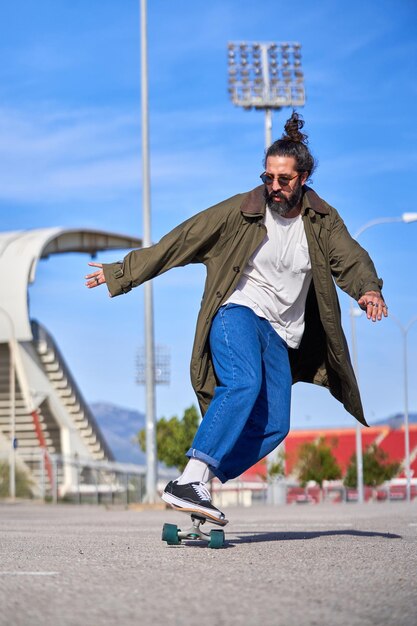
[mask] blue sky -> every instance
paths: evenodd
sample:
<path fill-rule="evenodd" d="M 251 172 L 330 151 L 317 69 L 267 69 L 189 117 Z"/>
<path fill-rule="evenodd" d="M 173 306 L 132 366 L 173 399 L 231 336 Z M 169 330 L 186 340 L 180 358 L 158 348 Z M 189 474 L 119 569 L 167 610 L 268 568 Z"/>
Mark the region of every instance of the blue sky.
<path fill-rule="evenodd" d="M 226 53 L 228 41 L 299 41 L 302 45 L 307 101 L 303 111 L 312 151 L 320 162 L 312 187 L 340 212 L 352 233 L 370 220 L 417 210 L 413 192 L 417 162 L 417 128 L 415 124 L 417 92 L 417 39 L 415 33 L 417 6 L 413 0 L 330 1 L 270 1 L 265 9 L 250 0 L 175 1 L 155 0 L 148 2 L 152 195 L 152 234 L 154 240 L 191 215 L 223 199 L 257 186 L 262 167 L 264 128 L 263 113 L 235 108 L 228 99 Z M 16 0 L 3 6 L 0 33 L 0 222 L 2 231 L 52 226 L 97 228 L 142 236 L 141 169 L 139 0 L 92 0 Z M 143 288 L 110 301 L 103 289 L 89 292 L 82 286 L 88 257 L 76 254 L 50 258 L 39 265 L 36 281 L 30 291 L 32 316 L 44 323 L 55 336 L 88 401 L 106 401 L 143 411 L 144 391 L 135 384 L 136 350 L 143 342 Z M 157 389 L 157 415 L 179 414 L 195 400 L 188 374 L 194 328 L 204 281 L 203 268 L 189 267 L 171 271 L 154 282 L 156 343 L 168 346 L 171 353 L 172 385 Z M 392 320 L 373 324 L 358 318 L 359 372 L 365 410 L 370 422 L 403 410 L 401 334 Z M 385 281 L 384 293 L 391 312 L 405 324 L 417 314 L 417 224 L 398 224 L 375 226 L 360 237 Z M 354 421 L 326 391 L 305 385 L 294 386 L 292 426 L 353 425 Z M 410 410 L 417 410 L 417 323 L 409 333 Z M 274 114 L 273 136 L 278 138 L 289 110 Z M 341 306 L 348 340 L 350 336 L 347 298 L 341 294 Z M 98 260 L 106 262 L 120 258 L 124 254 L 102 253 Z"/>

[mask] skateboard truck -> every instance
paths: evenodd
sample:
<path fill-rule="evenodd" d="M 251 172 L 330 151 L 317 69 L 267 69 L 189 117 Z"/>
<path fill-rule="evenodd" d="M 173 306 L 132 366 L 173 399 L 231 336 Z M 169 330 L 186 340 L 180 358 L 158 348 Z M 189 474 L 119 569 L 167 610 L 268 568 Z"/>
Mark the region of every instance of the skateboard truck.
<path fill-rule="evenodd" d="M 192 526 L 185 530 L 179 529 L 176 525 L 167 523 L 164 524 L 162 532 L 162 540 L 164 541 L 169 545 L 180 545 L 182 540 L 202 540 L 207 542 L 209 548 L 220 548 L 224 546 L 225 540 L 224 530 L 220 529 L 213 529 L 208 533 L 201 530 L 200 526 L 204 524 L 207 521 L 212 521 L 204 517 L 193 513 L 191 516 Z"/>

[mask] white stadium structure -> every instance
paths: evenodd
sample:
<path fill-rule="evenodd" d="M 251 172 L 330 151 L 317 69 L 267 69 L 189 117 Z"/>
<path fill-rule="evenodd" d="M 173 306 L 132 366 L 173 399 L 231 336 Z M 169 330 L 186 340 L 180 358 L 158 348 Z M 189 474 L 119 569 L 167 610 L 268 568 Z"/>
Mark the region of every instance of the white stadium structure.
<path fill-rule="evenodd" d="M 39 323 L 31 320 L 28 301 L 28 288 L 35 280 L 38 262 L 52 255 L 77 252 L 95 255 L 98 251 L 136 248 L 142 246 L 142 240 L 117 234 L 92 230 L 78 230 L 58 228 L 44 228 L 31 230 L 0 233 L 0 453 L 2 460 L 14 456 L 17 466 L 28 472 L 39 495 L 47 493 L 63 496 L 80 490 L 80 482 L 89 485 L 88 474 L 92 468 L 103 466 L 128 473 L 129 468 L 118 466 L 90 410 L 55 341 L 46 328 Z M 132 466 L 131 473 L 137 473 L 138 467 Z"/>

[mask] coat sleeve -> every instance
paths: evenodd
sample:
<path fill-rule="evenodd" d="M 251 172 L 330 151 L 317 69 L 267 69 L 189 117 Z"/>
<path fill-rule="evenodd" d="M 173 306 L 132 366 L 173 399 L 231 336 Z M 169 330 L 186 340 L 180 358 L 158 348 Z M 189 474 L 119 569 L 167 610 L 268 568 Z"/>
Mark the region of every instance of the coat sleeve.
<path fill-rule="evenodd" d="M 365 292 L 374 291 L 381 292 L 383 283 L 382 279 L 378 278 L 375 267 L 369 255 L 349 233 L 343 221 L 336 210 L 332 209 L 330 215 L 329 252 L 331 271 L 336 283 L 342 290 L 346 292 L 357 301 Z"/>
<path fill-rule="evenodd" d="M 175 267 L 183 266 L 190 263 L 204 263 L 208 254 L 212 252 L 220 238 L 225 227 L 230 209 L 229 201 L 225 201 L 190 218 L 175 228 L 162 238 L 157 244 L 130 252 L 122 262 L 103 264 L 103 269 L 107 285 L 111 296 L 116 296 L 128 292 L 133 288 Z"/>

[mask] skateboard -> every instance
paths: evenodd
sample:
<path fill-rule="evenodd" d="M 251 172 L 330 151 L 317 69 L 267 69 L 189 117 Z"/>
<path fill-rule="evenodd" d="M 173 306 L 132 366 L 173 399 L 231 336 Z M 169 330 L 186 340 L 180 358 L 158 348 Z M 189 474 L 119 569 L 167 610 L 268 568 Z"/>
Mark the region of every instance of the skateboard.
<path fill-rule="evenodd" d="M 162 532 L 162 541 L 164 541 L 169 545 L 180 545 L 183 539 L 192 541 L 201 540 L 207 542 L 209 548 L 219 549 L 223 547 L 225 542 L 225 537 L 223 529 L 211 529 L 210 532 L 204 532 L 200 527 L 206 522 L 212 523 L 221 526 L 225 526 L 229 520 L 215 520 L 200 513 L 190 513 L 192 526 L 184 530 L 179 529 L 176 525 L 167 523 L 164 524 Z M 172 507 L 184 513 L 190 512 L 176 507 Z"/>

